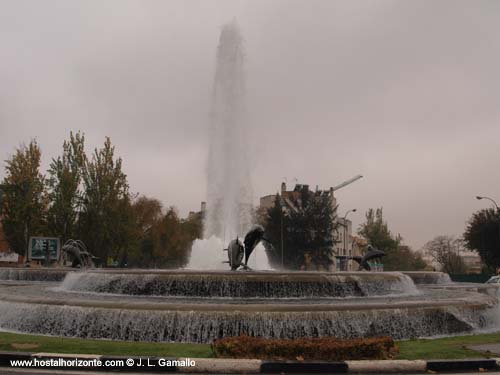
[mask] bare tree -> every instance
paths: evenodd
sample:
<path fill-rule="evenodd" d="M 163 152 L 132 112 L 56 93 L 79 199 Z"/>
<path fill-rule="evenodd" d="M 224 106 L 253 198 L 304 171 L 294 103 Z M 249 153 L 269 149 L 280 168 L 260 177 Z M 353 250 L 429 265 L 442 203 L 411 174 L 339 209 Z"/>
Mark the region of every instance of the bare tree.
<path fill-rule="evenodd" d="M 466 273 L 466 267 L 460 255 L 460 251 L 464 250 L 463 239 L 458 239 L 452 236 L 441 235 L 428 242 L 424 247 L 427 253 L 440 265 L 443 272 L 454 274 Z"/>

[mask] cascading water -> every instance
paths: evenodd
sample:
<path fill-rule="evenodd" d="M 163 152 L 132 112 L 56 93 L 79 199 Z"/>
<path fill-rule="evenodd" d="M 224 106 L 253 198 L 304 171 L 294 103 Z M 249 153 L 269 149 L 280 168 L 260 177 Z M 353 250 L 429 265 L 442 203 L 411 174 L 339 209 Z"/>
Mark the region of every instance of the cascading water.
<path fill-rule="evenodd" d="M 249 168 L 247 136 L 245 132 L 247 121 L 245 102 L 244 55 L 242 36 L 237 25 L 234 21 L 222 27 L 217 53 L 210 122 L 210 143 L 207 167 L 207 204 L 204 225 L 204 239 L 195 241 L 192 248 L 190 262 L 187 268 L 194 269 L 228 269 L 221 263 L 228 258 L 222 251 L 229 241 L 237 237 L 243 237 L 252 224 L 252 187 Z M 258 269 L 270 269 L 265 252 L 262 248 L 257 250 L 253 256 L 258 258 L 252 266 Z"/>
<path fill-rule="evenodd" d="M 427 283 L 416 286 L 409 276 L 396 272 L 338 272 L 237 272 L 173 270 L 129 270 L 117 269 L 68 272 L 63 283 L 0 281 L 0 329 L 30 333 L 65 336 L 143 341 L 167 341 L 209 343 L 216 338 L 245 334 L 267 337 L 290 338 L 332 336 L 347 338 L 387 335 L 400 339 L 493 330 L 498 330 L 499 305 L 497 295 L 497 285 L 464 283 L 438 284 L 441 277 L 412 274 Z M 35 270 L 23 270 L 23 278 L 31 280 L 44 276 Z M 15 274 L 10 270 L 0 275 L 12 279 Z"/>
<path fill-rule="evenodd" d="M 216 338 L 239 335 L 243 333 L 256 336 L 272 338 L 292 338 L 334 336 L 340 338 L 391 336 L 395 339 L 402 339 L 470 332 L 475 329 L 489 329 L 483 317 L 489 312 L 483 309 L 446 307 L 414 308 L 336 311 L 313 311 L 279 312 L 257 311 L 182 311 L 143 309 L 110 309 L 97 306 L 92 307 L 41 304 L 12 303 L 0 301 L 0 326 L 7 330 L 33 332 L 50 335 L 91 338 L 102 338 L 118 340 L 211 343 Z"/>
<path fill-rule="evenodd" d="M 350 273 L 334 274 L 323 272 L 302 272 L 288 273 L 270 272 L 235 273 L 230 271 L 226 272 L 158 271 L 151 270 L 147 272 L 122 272 L 118 271 L 112 272 L 108 271 L 104 273 L 97 271 L 69 273 L 60 287 L 60 291 L 71 291 L 134 295 L 144 295 L 174 297 L 218 298 L 259 298 L 274 301 L 278 299 L 340 298 L 388 296 L 414 296 L 420 294 L 409 277 L 400 273 Z"/>
<path fill-rule="evenodd" d="M 447 273 L 439 272 L 412 271 L 403 272 L 412 279 L 415 284 L 451 284 L 452 282 L 451 278 Z"/>

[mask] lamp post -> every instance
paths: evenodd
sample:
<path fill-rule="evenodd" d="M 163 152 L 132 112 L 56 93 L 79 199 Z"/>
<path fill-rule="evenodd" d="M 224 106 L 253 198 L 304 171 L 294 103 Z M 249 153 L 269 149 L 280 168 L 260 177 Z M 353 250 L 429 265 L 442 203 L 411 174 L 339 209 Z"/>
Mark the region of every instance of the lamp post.
<path fill-rule="evenodd" d="M 343 218 L 343 224 L 344 228 L 343 233 L 344 231 L 343 240 L 343 255 L 346 256 L 347 251 L 346 246 L 347 248 L 347 242 L 346 238 L 347 232 L 347 218 L 348 214 L 352 212 L 356 212 L 356 209 L 349 209 L 345 214 Z"/>
<path fill-rule="evenodd" d="M 489 197 L 481 196 L 476 196 L 476 199 L 479 200 L 486 199 L 492 202 L 496 208 L 497 211 L 500 211 L 500 209 L 498 205 L 495 200 Z"/>

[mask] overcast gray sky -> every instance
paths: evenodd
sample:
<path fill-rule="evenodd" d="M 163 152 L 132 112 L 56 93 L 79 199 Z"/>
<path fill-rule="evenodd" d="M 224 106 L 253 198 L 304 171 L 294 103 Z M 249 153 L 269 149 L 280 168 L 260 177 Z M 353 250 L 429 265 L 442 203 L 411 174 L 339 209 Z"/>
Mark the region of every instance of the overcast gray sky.
<path fill-rule="evenodd" d="M 500 42 L 500 1 L 427 1 L 211 0 L 80 0 L 0 0 L 0 158 L 5 161 L 18 145 L 35 137 L 44 151 L 44 167 L 60 152 L 62 142 L 72 129 L 85 131 L 89 150 L 101 144 L 105 136 L 110 136 L 123 160 L 132 190 L 161 199 L 165 205 L 177 205 L 182 216 L 197 208 L 205 196 L 208 117 L 218 35 L 222 25 L 236 17 L 245 39 L 248 107 L 251 125 L 249 135 L 255 202 L 259 196 L 275 193 L 283 179 L 327 188 L 360 173 L 366 177 L 337 193 L 340 214 L 353 207 L 359 210 L 350 216 L 356 226 L 364 219 L 364 212 L 371 207 L 383 207 L 390 227 L 416 249 L 439 233 L 460 235 L 471 212 L 489 205 L 474 199 L 477 194 L 491 195 L 500 201 Z"/>

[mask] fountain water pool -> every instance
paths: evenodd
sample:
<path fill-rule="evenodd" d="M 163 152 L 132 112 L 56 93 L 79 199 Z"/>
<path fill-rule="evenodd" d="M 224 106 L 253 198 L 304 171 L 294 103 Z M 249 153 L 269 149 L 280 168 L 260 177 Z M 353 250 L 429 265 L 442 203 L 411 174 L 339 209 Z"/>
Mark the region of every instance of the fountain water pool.
<path fill-rule="evenodd" d="M 333 336 L 344 338 L 389 335 L 397 339 L 473 332 L 477 330 L 498 329 L 498 299 L 491 289 L 498 289 L 496 285 L 473 284 L 414 284 L 410 277 L 400 273 L 340 272 L 251 272 L 131 270 L 97 270 L 84 272 L 68 272 L 63 282 L 9 281 L 0 282 L 0 329 L 60 336 L 146 341 L 163 341 L 208 343 L 216 338 L 244 333 L 257 336 L 286 338 Z M 442 276 L 430 275 L 425 279 L 439 281 Z M 8 277 L 14 275 L 14 271 L 0 273 Z M 37 270 L 38 277 L 43 279 L 42 270 Z"/>

